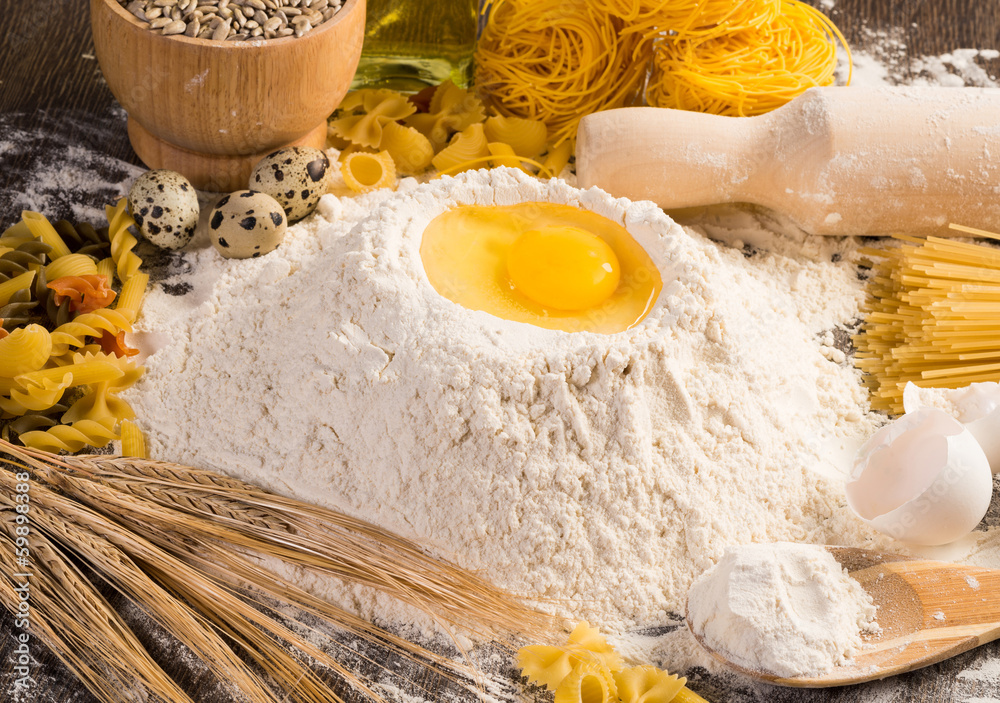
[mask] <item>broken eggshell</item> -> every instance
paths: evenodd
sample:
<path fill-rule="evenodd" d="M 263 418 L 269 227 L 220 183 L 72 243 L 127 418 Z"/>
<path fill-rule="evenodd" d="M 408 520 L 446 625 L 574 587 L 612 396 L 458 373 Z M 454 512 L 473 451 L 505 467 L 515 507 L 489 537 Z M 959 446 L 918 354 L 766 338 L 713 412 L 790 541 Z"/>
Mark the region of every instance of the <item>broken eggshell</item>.
<path fill-rule="evenodd" d="M 957 389 L 921 388 L 911 382 L 906 384 L 903 395 L 904 411 L 909 413 L 926 406 L 940 407 L 954 417 L 968 429 L 981 445 L 989 461 L 993 474 L 1000 473 L 1000 383 L 992 382 L 981 382 Z"/>
<path fill-rule="evenodd" d="M 907 414 L 880 429 L 859 451 L 846 490 L 848 506 L 860 517 L 877 530 L 905 542 L 928 546 L 946 544 L 965 536 L 977 526 L 989 507 L 992 490 L 992 477 L 987 459 L 978 442 L 964 426 L 945 411 L 927 407 Z"/>

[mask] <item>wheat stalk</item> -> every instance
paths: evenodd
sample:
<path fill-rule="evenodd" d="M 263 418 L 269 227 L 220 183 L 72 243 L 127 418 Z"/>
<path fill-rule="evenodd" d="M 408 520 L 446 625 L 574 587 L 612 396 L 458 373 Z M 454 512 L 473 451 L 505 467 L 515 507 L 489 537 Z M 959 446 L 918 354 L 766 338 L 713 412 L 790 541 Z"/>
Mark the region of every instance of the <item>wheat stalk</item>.
<path fill-rule="evenodd" d="M 347 632 L 376 643 L 470 688 L 475 671 L 395 636 L 312 595 L 255 563 L 252 556 L 277 558 L 317 573 L 332 575 L 381 590 L 430 614 L 440 623 L 508 639 L 520 633 L 547 640 L 553 631 L 553 620 L 466 571 L 429 555 L 417 544 L 361 520 L 276 495 L 240 481 L 198 469 L 156 461 L 99 456 L 61 457 L 0 442 L 0 450 L 28 464 L 36 480 L 31 487 L 33 533 L 62 554 L 81 560 L 198 655 L 215 675 L 253 703 L 340 701 L 302 656 L 328 669 L 374 700 L 381 698 L 326 651 L 295 634 L 278 620 L 274 604 L 289 604 Z M 124 672 L 77 652 L 101 653 L 93 644 L 108 640 L 125 649 L 132 647 L 117 618 L 85 578 L 76 573 L 73 589 L 87 588 L 93 613 L 104 612 L 105 620 L 94 616 L 84 630 L 65 629 L 73 615 L 55 601 L 32 604 L 45 621 L 43 636 L 57 654 L 101 700 L 116 700 Z M 160 669 L 145 655 L 127 664 L 144 675 L 134 677 L 153 694 L 167 700 L 187 701 L 173 696 Z M 7 461 L 7 470 L 0 470 L 0 486 L 13 495 L 15 463 Z M 58 574 L 50 568 L 41 576 L 57 591 L 65 579 L 65 567 Z M 0 601 L 11 608 L 10 582 L 0 582 Z M 268 674 L 265 681 L 244 664 L 240 652 Z M 276 684 L 285 696 L 277 699 L 268 683 Z M 88 638 L 92 648 L 80 648 L 78 638 Z M 13 508 L 8 498 L 0 501 L 0 510 Z"/>

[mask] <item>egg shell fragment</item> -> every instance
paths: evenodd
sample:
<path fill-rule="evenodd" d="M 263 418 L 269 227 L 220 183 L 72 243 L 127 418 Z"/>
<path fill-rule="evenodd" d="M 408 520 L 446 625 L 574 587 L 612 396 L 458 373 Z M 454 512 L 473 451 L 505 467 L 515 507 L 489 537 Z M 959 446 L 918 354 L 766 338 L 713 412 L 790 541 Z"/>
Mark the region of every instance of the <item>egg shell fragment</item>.
<path fill-rule="evenodd" d="M 287 227 L 287 221 L 280 204 L 266 194 L 250 190 L 235 192 L 222 198 L 213 209 L 209 218 L 209 231 L 212 244 L 224 258 L 256 258 L 277 248 L 283 240 Z"/>
<path fill-rule="evenodd" d="M 329 158 L 321 150 L 309 147 L 289 147 L 272 153 L 260 160 L 252 172 L 249 181 L 252 189 L 268 194 L 281 205 L 290 223 L 300 220 L 312 212 L 322 196 L 329 191 L 331 168 Z"/>
<path fill-rule="evenodd" d="M 882 428 L 859 450 L 846 490 L 848 506 L 860 517 L 877 530 L 905 542 L 930 546 L 950 543 L 968 534 L 978 525 L 989 507 L 992 491 L 992 476 L 987 458 L 979 444 L 969 431 L 951 415 L 937 408 L 922 408 L 898 419 Z"/>
<path fill-rule="evenodd" d="M 151 170 L 138 177 L 130 189 L 128 196 L 129 210 L 141 234 L 153 244 L 166 250 L 178 250 L 188 244 L 193 236 L 199 220 L 200 208 L 196 190 L 184 176 L 176 172 L 167 170 Z"/>
<path fill-rule="evenodd" d="M 947 411 L 966 427 L 980 444 L 986 455 L 994 474 L 1000 473 L 1000 382 L 977 382 L 963 388 L 953 389 L 921 388 L 910 382 L 904 388 L 903 399 L 905 412 L 909 413 L 929 404 Z"/>

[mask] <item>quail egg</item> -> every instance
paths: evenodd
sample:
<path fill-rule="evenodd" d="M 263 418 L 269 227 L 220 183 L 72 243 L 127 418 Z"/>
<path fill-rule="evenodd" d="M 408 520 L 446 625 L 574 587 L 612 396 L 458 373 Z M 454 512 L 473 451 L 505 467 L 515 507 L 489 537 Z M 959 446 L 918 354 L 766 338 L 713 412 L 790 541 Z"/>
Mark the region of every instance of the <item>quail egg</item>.
<path fill-rule="evenodd" d="M 236 191 L 222 198 L 210 213 L 209 230 L 212 243 L 224 258 L 255 258 L 272 251 L 280 245 L 286 232 L 286 218 L 280 204 L 267 194 L 251 190 Z"/>
<path fill-rule="evenodd" d="M 131 186 L 128 197 L 129 209 L 140 232 L 153 244 L 163 249 L 174 250 L 182 248 L 191 240 L 198 222 L 200 209 L 196 190 L 184 176 L 176 172 L 167 170 L 152 170 L 141 175 Z"/>
<path fill-rule="evenodd" d="M 309 147 L 289 147 L 275 152 L 260 160 L 250 175 L 250 187 L 271 196 L 281 204 L 289 222 L 298 221 L 312 212 L 321 198 L 329 189 L 330 161 L 323 151 Z"/>

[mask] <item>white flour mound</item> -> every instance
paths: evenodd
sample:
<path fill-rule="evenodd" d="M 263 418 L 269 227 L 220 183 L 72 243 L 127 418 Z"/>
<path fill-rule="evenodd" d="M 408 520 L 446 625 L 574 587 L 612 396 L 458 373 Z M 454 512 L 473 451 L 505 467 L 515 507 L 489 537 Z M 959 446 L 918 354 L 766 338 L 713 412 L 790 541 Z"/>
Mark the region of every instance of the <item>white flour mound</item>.
<path fill-rule="evenodd" d="M 301 499 L 341 509 L 438 546 L 441 553 L 520 593 L 544 596 L 569 618 L 587 618 L 608 632 L 659 623 L 682 611 L 689 584 L 722 556 L 727 545 L 778 540 L 884 545 L 846 509 L 841 485 L 852 453 L 877 427 L 856 371 L 832 347 L 831 329 L 854 318 L 864 292 L 851 261 L 760 252 L 750 256 L 679 227 L 651 203 L 634 203 L 556 181 L 546 184 L 511 170 L 478 171 L 351 200 L 325 196 L 318 215 L 293 228 L 278 251 L 256 260 L 226 261 L 207 248 L 194 253 L 193 292 L 176 299 L 156 290 L 148 299 L 140 323 L 150 355 L 144 380 L 129 394 L 156 458 L 211 467 Z M 549 331 L 466 309 L 437 295 L 425 276 L 418 251 L 422 232 L 433 217 L 458 204 L 510 204 L 524 200 L 577 204 L 625 225 L 663 272 L 664 289 L 650 315 L 633 329 L 614 335 Z M 413 617 L 366 593 L 327 582 L 306 585 L 382 621 Z"/>
<path fill-rule="evenodd" d="M 862 647 L 861 632 L 877 633 L 881 630 L 875 620 L 876 608 L 870 595 L 848 574 L 828 551 L 819 546 L 785 543 L 740 546 L 728 549 L 720 562 L 692 585 L 688 601 L 688 618 L 693 631 L 703 637 L 707 645 L 741 666 L 783 677 L 818 676 L 839 665 L 849 664 Z"/>

